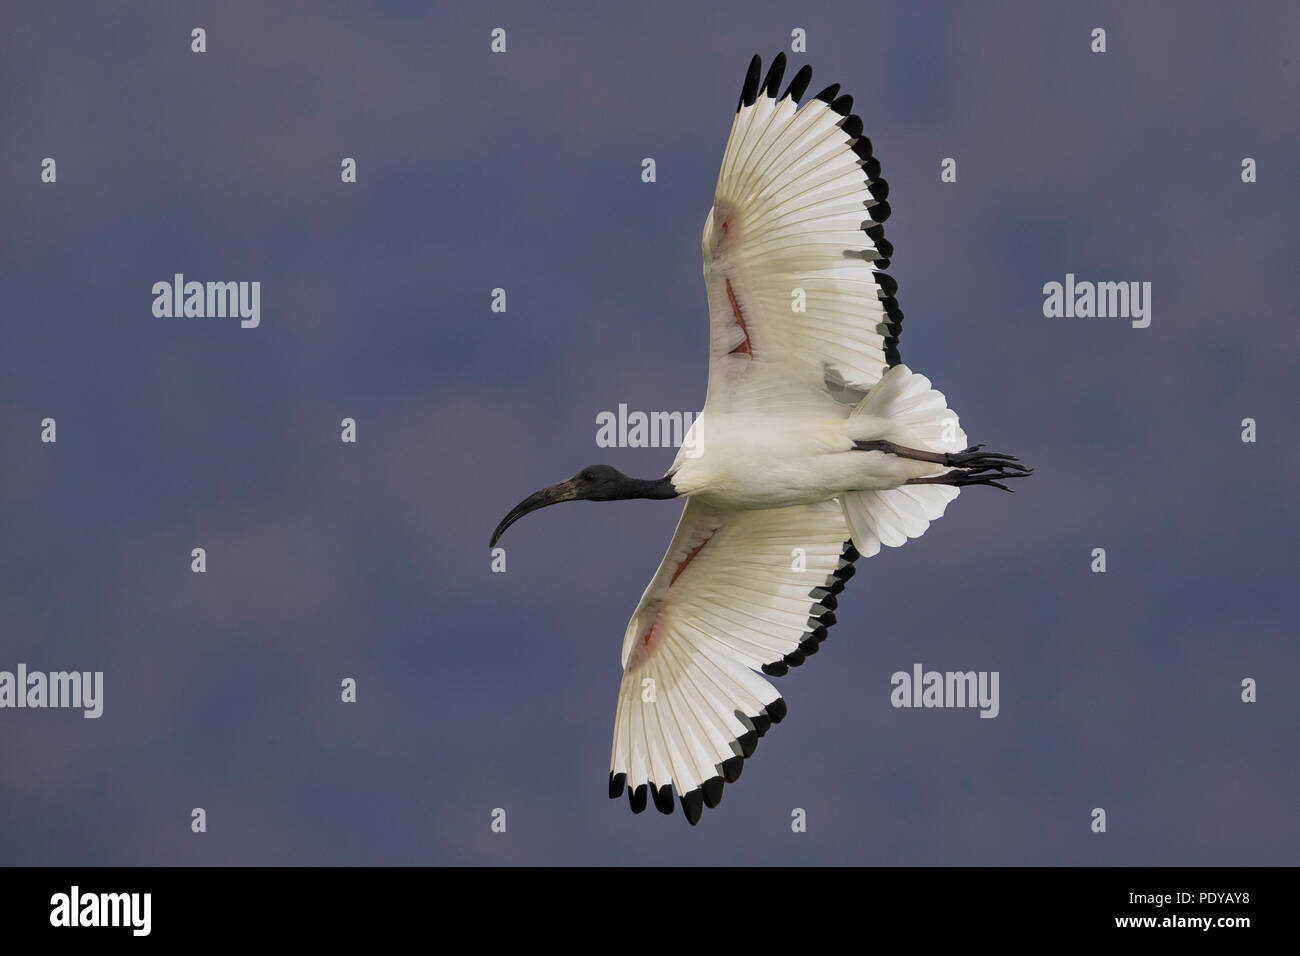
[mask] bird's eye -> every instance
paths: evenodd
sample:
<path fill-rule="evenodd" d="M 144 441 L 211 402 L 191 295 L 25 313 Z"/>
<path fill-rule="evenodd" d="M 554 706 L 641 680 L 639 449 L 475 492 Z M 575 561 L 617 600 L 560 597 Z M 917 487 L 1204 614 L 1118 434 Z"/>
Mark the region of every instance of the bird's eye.
<path fill-rule="evenodd" d="M 590 481 L 594 480 L 594 476 L 590 471 L 582 473 L 581 478 L 586 481 Z"/>

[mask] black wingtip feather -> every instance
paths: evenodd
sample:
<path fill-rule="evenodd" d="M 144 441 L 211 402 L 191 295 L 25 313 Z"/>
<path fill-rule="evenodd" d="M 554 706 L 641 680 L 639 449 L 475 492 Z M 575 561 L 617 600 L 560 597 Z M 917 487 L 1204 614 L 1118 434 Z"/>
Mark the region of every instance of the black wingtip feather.
<path fill-rule="evenodd" d="M 622 795 L 625 786 L 626 778 L 626 773 L 621 773 L 615 774 L 611 772 L 609 780 L 609 798 L 615 799 Z"/>
<path fill-rule="evenodd" d="M 812 77 L 812 67 L 805 64 L 795 75 L 782 98 L 791 97 L 797 104 L 806 91 Z"/>
<path fill-rule="evenodd" d="M 716 776 L 704 782 L 701 787 L 704 805 L 711 809 L 717 807 L 721 800 L 724 789 L 724 779 L 720 776 Z"/>
<path fill-rule="evenodd" d="M 633 813 L 640 814 L 646 809 L 647 803 L 648 788 L 646 784 L 642 784 L 634 788 L 628 787 L 628 791 L 630 805 Z"/>
<path fill-rule="evenodd" d="M 784 719 L 788 712 L 787 705 L 783 698 L 779 697 L 766 706 L 766 710 L 774 723 L 779 723 Z"/>
<path fill-rule="evenodd" d="M 701 818 L 704 804 L 704 796 L 701 789 L 697 788 L 681 796 L 682 808 L 688 822 L 693 826 L 697 824 Z"/>
<path fill-rule="evenodd" d="M 750 730 L 737 738 L 737 743 L 741 749 L 742 754 L 745 759 L 751 757 L 756 750 L 759 734 L 755 731 Z"/>
<path fill-rule="evenodd" d="M 815 96 L 814 98 L 830 104 L 834 99 L 838 93 L 840 87 L 837 83 L 829 86 Z"/>
<path fill-rule="evenodd" d="M 652 800 L 657 810 L 664 815 L 670 815 L 673 811 L 674 806 L 671 785 L 666 785 L 661 788 L 652 783 L 650 784 Z"/>
<path fill-rule="evenodd" d="M 844 116 L 848 116 L 852 110 L 853 98 L 849 93 L 835 98 L 830 104 L 832 110 L 838 114 Z"/>
<path fill-rule="evenodd" d="M 738 105 L 737 112 L 744 107 L 753 105 L 757 96 L 761 75 L 761 57 L 755 53 L 750 63 Z"/>
<path fill-rule="evenodd" d="M 771 64 L 761 87 L 761 94 L 775 99 L 785 70 L 786 64 L 785 53 L 777 53 Z"/>

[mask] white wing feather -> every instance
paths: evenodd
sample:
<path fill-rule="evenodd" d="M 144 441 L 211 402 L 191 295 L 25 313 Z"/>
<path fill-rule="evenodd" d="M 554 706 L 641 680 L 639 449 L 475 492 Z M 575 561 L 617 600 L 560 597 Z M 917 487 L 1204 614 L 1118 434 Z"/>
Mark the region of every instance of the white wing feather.
<path fill-rule="evenodd" d="M 902 315 L 892 294 L 897 285 L 881 270 L 892 251 L 876 221 L 888 215 L 887 190 L 857 117 L 849 114 L 852 98 L 827 95 L 797 108 L 793 97 L 757 96 L 751 106 L 742 105 L 735 118 L 703 238 L 704 269 L 710 309 L 710 377 L 706 406 L 726 411 L 795 402 L 820 403 L 836 399 L 846 385 L 851 391 L 842 404 L 854 404 L 898 359 L 896 345 Z"/>

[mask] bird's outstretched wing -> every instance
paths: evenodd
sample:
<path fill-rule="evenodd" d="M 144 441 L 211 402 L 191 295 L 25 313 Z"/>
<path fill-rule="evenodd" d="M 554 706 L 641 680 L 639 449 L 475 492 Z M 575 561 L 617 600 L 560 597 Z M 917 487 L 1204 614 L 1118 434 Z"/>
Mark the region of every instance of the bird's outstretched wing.
<path fill-rule="evenodd" d="M 703 235 L 704 268 L 710 308 L 710 365 L 707 406 L 738 410 L 832 400 L 853 405 L 899 358 L 897 346 L 903 316 L 894 297 L 898 285 L 885 271 L 893 251 L 880 225 L 889 216 L 888 189 L 860 118 L 852 113 L 853 100 L 833 84 L 801 107 L 797 104 L 810 82 L 811 68 L 800 69 L 784 93 L 778 93 L 786 62 L 780 53 L 764 78 L 758 56 L 751 62 L 722 163 L 714 202 Z"/>
<path fill-rule="evenodd" d="M 836 596 L 853 573 L 857 557 L 838 501 L 759 511 L 719 511 L 690 499 L 659 570 L 647 588 L 629 624 L 623 646 L 624 674 L 619 692 L 610 775 L 610 797 L 619 797 L 626 788 L 634 812 L 644 810 L 649 796 L 661 812 L 672 812 L 674 789 L 690 822 L 697 823 L 704 806 L 717 806 L 725 782 L 735 782 L 761 736 L 786 714 L 786 705 L 774 686 L 755 671 L 779 677 L 815 652 L 835 619 Z"/>

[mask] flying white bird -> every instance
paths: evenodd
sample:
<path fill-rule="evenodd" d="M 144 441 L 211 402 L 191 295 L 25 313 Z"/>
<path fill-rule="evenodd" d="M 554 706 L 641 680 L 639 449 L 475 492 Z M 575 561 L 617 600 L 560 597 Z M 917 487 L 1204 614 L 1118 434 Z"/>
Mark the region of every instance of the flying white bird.
<path fill-rule="evenodd" d="M 672 812 L 674 788 L 691 825 L 719 800 L 767 730 L 787 714 L 786 702 L 763 674 L 780 678 L 820 648 L 855 560 L 921 535 L 965 485 L 993 485 L 1031 473 L 1014 457 L 968 448 L 957 415 L 926 378 L 901 364 L 897 346 L 903 317 L 887 267 L 893 250 L 880 225 L 889 215 L 888 189 L 850 98 L 833 85 L 799 107 L 812 75 L 805 65 L 778 96 L 786 62 L 782 53 L 763 78 L 759 56 L 749 66 L 703 235 L 704 272 L 710 308 L 710 368 L 705 406 L 664 478 L 635 480 L 606 465 L 594 465 L 521 501 L 494 530 L 491 543 L 524 514 L 569 500 L 687 499 L 674 538 L 625 631 L 609 783 L 611 798 L 627 790 L 634 813 L 645 809 L 648 795 L 662 813 Z"/>

